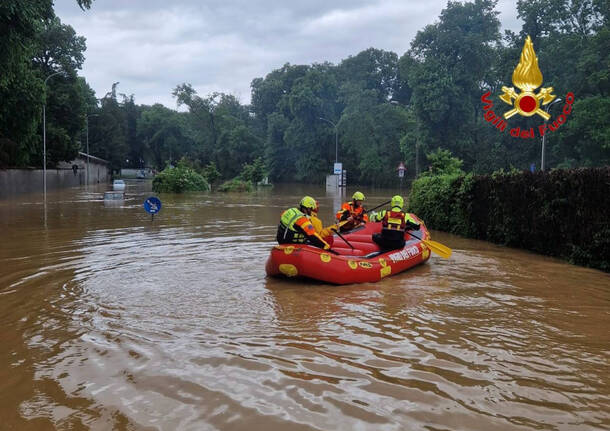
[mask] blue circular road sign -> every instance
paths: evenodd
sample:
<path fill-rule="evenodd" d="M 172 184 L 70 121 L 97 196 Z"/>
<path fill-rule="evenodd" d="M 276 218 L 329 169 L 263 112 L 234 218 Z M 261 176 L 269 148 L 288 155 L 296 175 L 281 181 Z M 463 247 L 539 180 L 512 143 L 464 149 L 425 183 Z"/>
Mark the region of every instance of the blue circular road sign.
<path fill-rule="evenodd" d="M 155 214 L 159 212 L 161 210 L 162 204 L 160 200 L 156 197 L 148 197 L 144 203 L 144 207 L 147 212 L 151 214 Z"/>

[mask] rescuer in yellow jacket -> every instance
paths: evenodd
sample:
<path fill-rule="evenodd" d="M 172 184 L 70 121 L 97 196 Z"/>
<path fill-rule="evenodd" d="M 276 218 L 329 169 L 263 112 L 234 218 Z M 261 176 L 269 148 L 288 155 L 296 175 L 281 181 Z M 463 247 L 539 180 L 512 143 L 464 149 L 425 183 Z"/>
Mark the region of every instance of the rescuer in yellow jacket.
<path fill-rule="evenodd" d="M 309 218 L 316 207 L 316 202 L 311 196 L 306 196 L 301 199 L 299 208 L 290 208 L 282 212 L 276 236 L 276 238 L 279 244 L 299 243 L 303 244 L 307 243 L 326 250 L 330 249 L 330 245 L 317 233 Z"/>
<path fill-rule="evenodd" d="M 320 202 L 316 201 L 316 208 L 311 212 L 310 220 L 316 232 L 332 247 L 334 241 L 333 236 L 333 229 L 337 229 L 339 227 L 335 224 L 324 228 L 322 221 L 318 218 L 319 208 L 319 203 Z"/>
<path fill-rule="evenodd" d="M 403 212 L 402 209 L 404 204 L 403 197 L 396 195 L 391 198 L 391 211 L 384 210 L 379 213 L 373 213 L 371 216 L 371 221 L 382 221 L 382 229 L 381 233 L 375 233 L 372 237 L 373 241 L 379 245 L 383 250 L 390 250 L 404 247 L 405 242 L 404 235 L 407 230 L 419 230 L 421 225 L 411 218 L 409 214 Z"/>

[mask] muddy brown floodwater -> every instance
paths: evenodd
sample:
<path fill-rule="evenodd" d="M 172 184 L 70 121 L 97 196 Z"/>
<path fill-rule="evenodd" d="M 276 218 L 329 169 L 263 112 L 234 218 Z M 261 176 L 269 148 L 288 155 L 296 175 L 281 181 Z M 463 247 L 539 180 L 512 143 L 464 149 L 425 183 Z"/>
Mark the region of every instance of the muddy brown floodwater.
<path fill-rule="evenodd" d="M 433 255 L 428 263 L 375 284 L 340 286 L 266 278 L 264 268 L 281 210 L 295 204 L 305 192 L 321 200 L 321 217 L 328 222 L 342 198 L 317 187 L 283 186 L 253 194 L 212 194 L 160 195 L 164 207 L 153 223 L 141 205 L 150 192 L 150 182 L 128 182 L 124 204 L 108 205 L 101 199 L 104 187 L 50 192 L 46 212 L 38 194 L 0 202 L 0 430 L 90 429 L 95 430 L 525 430 L 610 430 L 610 275 L 542 256 L 432 231 L 432 238 L 453 248 L 453 258 L 445 261 Z M 364 189 L 369 205 L 386 200 L 394 192 Z"/>

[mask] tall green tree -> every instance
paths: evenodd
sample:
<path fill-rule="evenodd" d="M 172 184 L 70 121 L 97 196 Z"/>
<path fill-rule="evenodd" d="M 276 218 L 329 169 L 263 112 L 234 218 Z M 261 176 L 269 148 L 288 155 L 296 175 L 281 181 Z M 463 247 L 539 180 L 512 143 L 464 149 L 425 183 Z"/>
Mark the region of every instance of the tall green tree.
<path fill-rule="evenodd" d="M 32 60 L 36 54 L 38 47 L 37 42 L 42 23 L 53 18 L 52 0 L 5 0 L 0 3 L 0 74 L 0 147 L 0 165 L 20 166 L 34 163 L 39 149 L 40 141 L 38 136 L 39 132 L 40 112 L 44 95 L 43 77 L 32 64 Z M 77 3 L 83 8 L 90 8 L 92 0 L 78 0 Z"/>
<path fill-rule="evenodd" d="M 185 105 L 189 108 L 188 119 L 189 125 L 192 131 L 193 143 L 193 150 L 191 156 L 203 164 L 214 162 L 220 171 L 224 178 L 231 178 L 239 174 L 242 164 L 251 162 L 257 157 L 262 155 L 264 151 L 261 138 L 254 133 L 248 107 L 242 106 L 234 96 L 221 93 L 214 93 L 204 97 L 200 97 L 192 86 L 186 83 L 177 86 L 172 93 L 177 100 L 178 106 Z"/>
<path fill-rule="evenodd" d="M 167 162 L 174 164 L 178 160 L 185 154 L 184 142 L 188 140 L 186 130 L 178 112 L 171 110 L 160 104 L 156 104 L 150 107 L 146 107 L 142 109 L 142 113 L 137 126 L 137 135 L 138 139 L 142 144 L 144 151 L 148 156 L 147 158 L 143 153 L 141 157 L 149 159 L 156 168 L 162 169 Z"/>
<path fill-rule="evenodd" d="M 495 61 L 495 48 L 500 41 L 499 22 L 494 0 L 476 0 L 471 3 L 450 2 L 441 13 L 439 21 L 418 32 L 407 55 L 410 59 L 401 59 L 401 66 L 413 91 L 411 99 L 424 141 L 423 148 L 446 147 L 464 159 L 469 168 L 480 164 L 480 156 L 486 151 L 488 131 L 483 128 L 487 126 L 480 121 L 480 97 L 485 86 L 489 86 L 494 77 L 489 75 L 490 67 Z"/>
<path fill-rule="evenodd" d="M 111 91 L 106 94 L 100 101 L 99 116 L 90 118 L 89 127 L 90 151 L 93 155 L 109 161 L 112 169 L 117 170 L 126 165 L 127 161 L 128 149 L 126 138 L 127 123 L 125 112 L 117 97 L 117 88 L 119 83 L 115 82 L 112 86 Z"/>
<path fill-rule="evenodd" d="M 373 48 L 362 51 L 355 56 L 351 56 L 341 62 L 338 67 L 339 80 L 342 82 L 349 82 L 357 84 L 360 88 L 368 90 L 375 90 L 380 102 L 389 100 L 394 94 L 398 87 L 398 55 L 392 52 Z"/>
<path fill-rule="evenodd" d="M 61 23 L 60 19 L 54 16 L 41 22 L 35 41 L 36 50 L 32 61 L 35 68 L 45 77 L 57 72 L 63 73 L 49 80 L 46 87 L 47 149 L 47 162 L 53 165 L 60 161 L 69 161 L 74 159 L 81 148 L 80 138 L 85 127 L 85 116 L 88 110 L 89 96 L 89 89 L 84 79 L 77 77 L 77 70 L 80 69 L 84 60 L 85 38 L 77 35 L 72 27 Z M 36 159 L 37 163 L 42 163 L 42 154 L 38 151 Z"/>
<path fill-rule="evenodd" d="M 608 106 L 610 94 L 610 29 L 608 24 L 609 8 L 607 0 L 537 0 L 532 2 L 519 0 L 517 4 L 518 16 L 525 21 L 517 42 L 522 45 L 522 40 L 528 35 L 532 36 L 544 79 L 544 86 L 553 86 L 555 94 L 564 99 L 567 92 L 572 92 L 577 97 L 573 112 L 566 124 L 556 133 L 547 134 L 547 166 L 575 167 L 580 166 L 596 166 L 608 163 L 607 147 L 602 139 L 610 134 L 610 129 L 604 109 Z M 554 116 L 559 114 L 562 105 L 557 105 Z"/>

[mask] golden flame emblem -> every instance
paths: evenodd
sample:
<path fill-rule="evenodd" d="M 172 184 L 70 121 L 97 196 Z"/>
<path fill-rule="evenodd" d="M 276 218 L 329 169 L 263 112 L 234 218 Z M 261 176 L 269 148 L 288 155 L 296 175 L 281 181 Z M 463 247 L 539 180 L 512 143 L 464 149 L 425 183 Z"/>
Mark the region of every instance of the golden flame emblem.
<path fill-rule="evenodd" d="M 514 108 L 503 114 L 504 118 L 508 119 L 517 113 L 527 117 L 537 114 L 547 120 L 550 118 L 549 114 L 539 107 L 542 105 L 546 105 L 553 101 L 556 97 L 553 93 L 553 87 L 541 88 L 537 95 L 534 91 L 543 83 L 543 77 L 538 65 L 538 60 L 530 36 L 528 36 L 524 44 L 521 54 L 519 63 L 514 70 L 512 77 L 513 84 L 523 92 L 517 93 L 513 87 L 502 86 L 503 93 L 500 97 L 500 99 Z"/>

